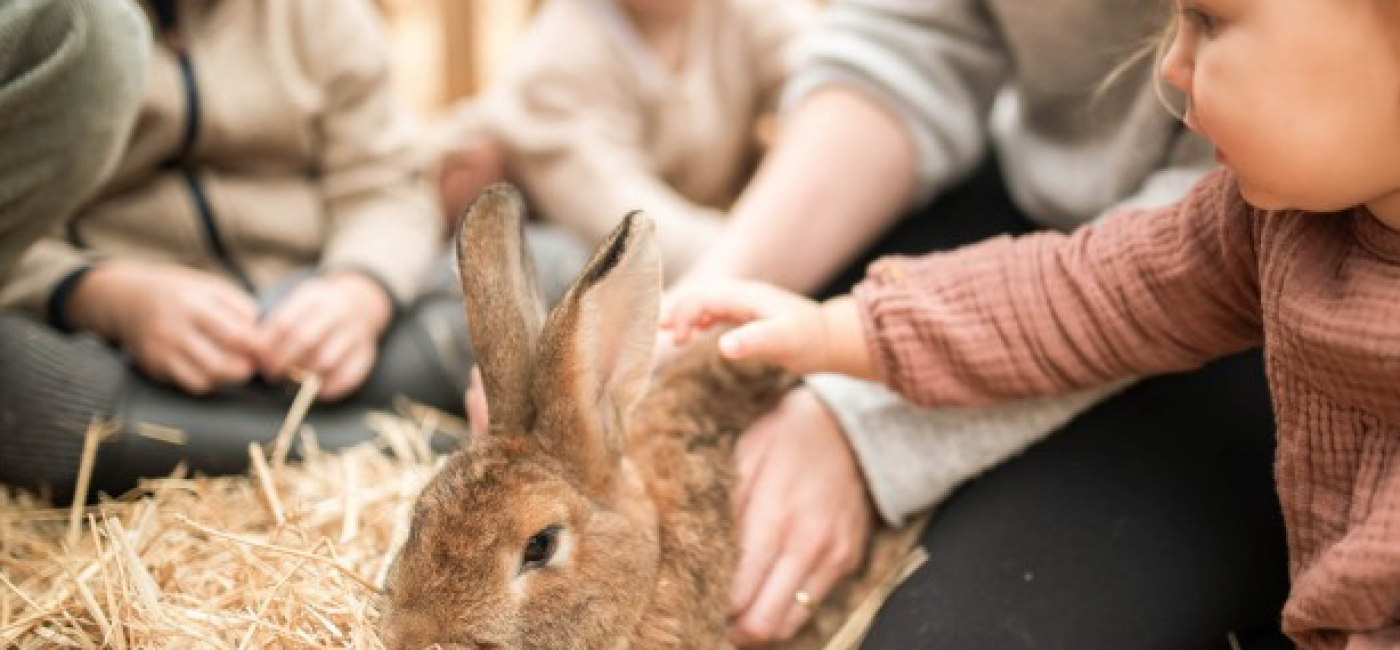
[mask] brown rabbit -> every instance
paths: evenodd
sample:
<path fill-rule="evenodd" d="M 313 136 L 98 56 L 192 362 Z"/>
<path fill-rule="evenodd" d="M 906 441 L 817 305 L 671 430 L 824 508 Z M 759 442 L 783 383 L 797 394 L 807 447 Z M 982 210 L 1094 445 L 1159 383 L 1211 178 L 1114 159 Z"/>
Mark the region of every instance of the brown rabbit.
<path fill-rule="evenodd" d="M 516 191 L 498 184 L 487 189 L 471 207 L 457 234 L 459 261 L 473 340 L 490 409 L 489 433 L 452 456 L 423 491 L 415 507 L 410 532 L 386 581 L 381 634 L 388 648 L 632 648 L 726 648 L 725 615 L 738 546 L 730 499 L 732 448 L 736 435 L 769 409 L 796 380 L 778 369 L 723 361 L 710 339 L 691 344 L 650 377 L 662 273 L 650 220 L 638 213 L 627 215 L 556 308 L 545 317 L 522 232 L 523 209 Z M 817 648 L 862 591 L 855 582 L 833 592 L 800 646 Z M 874 554 L 865 574 L 877 577 L 907 544 L 908 536 Z"/>

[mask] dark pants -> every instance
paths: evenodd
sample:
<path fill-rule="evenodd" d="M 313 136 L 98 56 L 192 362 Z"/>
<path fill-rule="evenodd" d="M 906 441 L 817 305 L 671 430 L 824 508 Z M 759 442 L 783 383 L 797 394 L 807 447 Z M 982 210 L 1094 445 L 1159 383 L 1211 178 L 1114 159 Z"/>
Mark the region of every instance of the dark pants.
<path fill-rule="evenodd" d="M 863 647 L 869 649 L 1096 649 L 1171 650 L 1290 647 L 1278 626 L 1288 585 L 1283 520 L 1272 483 L 1273 423 L 1260 354 L 1256 351 L 1219 360 L 1193 372 L 1147 379 L 1079 416 L 1039 445 L 962 487 L 940 506 L 922 539 L 931 559 L 895 592 L 883 609 Z M 844 291 L 862 276 L 865 264 L 879 255 L 948 249 L 1001 233 L 1023 233 L 1035 228 L 1012 205 L 997 174 L 988 167 L 960 188 L 899 224 L 860 262 L 830 286 L 827 293 Z"/>

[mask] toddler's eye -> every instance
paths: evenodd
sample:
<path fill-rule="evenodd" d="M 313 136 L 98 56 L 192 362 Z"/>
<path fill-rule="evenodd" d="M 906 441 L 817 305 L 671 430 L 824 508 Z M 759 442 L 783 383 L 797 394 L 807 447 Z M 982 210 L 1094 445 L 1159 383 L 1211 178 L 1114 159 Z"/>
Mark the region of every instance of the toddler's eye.
<path fill-rule="evenodd" d="M 1197 7 L 1183 7 L 1182 13 L 1185 20 L 1200 30 L 1203 35 L 1210 36 L 1215 32 L 1217 25 L 1217 19 L 1212 15 Z"/>

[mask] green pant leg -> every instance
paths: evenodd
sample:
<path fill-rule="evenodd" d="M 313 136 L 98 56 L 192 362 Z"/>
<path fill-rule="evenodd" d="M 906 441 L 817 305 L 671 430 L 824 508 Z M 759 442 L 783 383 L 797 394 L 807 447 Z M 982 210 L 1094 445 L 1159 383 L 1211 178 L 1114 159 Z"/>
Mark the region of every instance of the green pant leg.
<path fill-rule="evenodd" d="M 5 0 L 0 3 L 0 278 L 5 275 L 25 249 L 62 219 L 68 216 L 114 165 L 139 106 L 150 45 L 149 28 L 139 7 L 127 0 Z"/>

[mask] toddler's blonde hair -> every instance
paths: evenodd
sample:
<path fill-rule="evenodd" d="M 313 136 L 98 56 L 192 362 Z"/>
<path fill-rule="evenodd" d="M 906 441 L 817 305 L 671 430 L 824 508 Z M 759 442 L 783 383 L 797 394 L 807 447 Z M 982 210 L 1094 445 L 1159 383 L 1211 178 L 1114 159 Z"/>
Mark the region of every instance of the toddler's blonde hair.
<path fill-rule="evenodd" d="M 1159 72 L 1166 55 L 1177 33 L 1180 18 L 1177 12 L 1173 10 L 1165 26 L 1159 34 L 1146 40 L 1143 44 L 1108 73 L 1094 93 L 1096 98 L 1101 97 L 1121 81 L 1130 72 L 1145 60 L 1149 59 L 1153 62 L 1154 88 L 1161 103 L 1168 112 L 1178 119 L 1184 119 L 1184 111 L 1178 107 L 1169 95 L 1166 85 Z"/>

